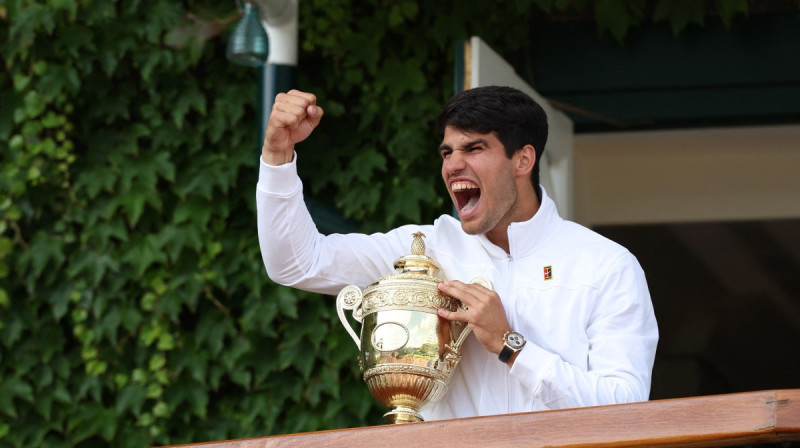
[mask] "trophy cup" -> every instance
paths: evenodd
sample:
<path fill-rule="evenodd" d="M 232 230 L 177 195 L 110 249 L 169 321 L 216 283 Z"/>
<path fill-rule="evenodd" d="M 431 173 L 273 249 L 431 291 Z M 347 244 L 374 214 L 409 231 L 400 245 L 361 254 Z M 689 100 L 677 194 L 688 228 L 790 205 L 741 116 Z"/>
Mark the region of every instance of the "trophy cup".
<path fill-rule="evenodd" d="M 382 277 L 362 291 L 358 286 L 350 285 L 342 289 L 337 297 L 336 305 L 339 318 L 359 349 L 359 364 L 370 393 L 379 402 L 392 410 L 383 416 L 389 423 L 403 423 L 423 421 L 419 411 L 422 406 L 439 401 L 448 390 L 451 377 L 461 357 L 461 347 L 471 331 L 471 326 L 462 322 L 445 320 L 437 315 L 437 309 L 442 308 L 454 311 L 467 309 L 460 302 L 439 292 L 437 286 L 442 280 L 433 276 L 440 268 L 439 263 L 425 254 L 424 234 L 414 233 L 410 254 L 396 260 L 393 267 L 402 271 L 394 275 Z M 354 319 L 361 323 L 361 338 L 358 337 L 345 316 L 344 310 L 350 310 Z M 491 289 L 490 281 L 480 277 L 471 281 Z"/>

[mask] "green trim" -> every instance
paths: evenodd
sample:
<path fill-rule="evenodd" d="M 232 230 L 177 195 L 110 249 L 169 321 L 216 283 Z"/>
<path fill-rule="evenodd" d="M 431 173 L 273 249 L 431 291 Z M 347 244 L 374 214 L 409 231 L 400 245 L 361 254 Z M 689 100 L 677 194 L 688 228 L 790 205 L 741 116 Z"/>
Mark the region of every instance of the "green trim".
<path fill-rule="evenodd" d="M 629 129 L 659 128 L 798 121 L 800 110 L 800 35 L 796 14 L 765 14 L 752 16 L 746 21 L 737 21 L 729 27 L 715 21 L 702 28 L 693 28 L 676 37 L 666 23 L 645 24 L 635 33 L 637 38 L 622 46 L 607 37 L 598 38 L 594 22 L 578 23 L 542 22 L 532 32 L 530 60 L 536 62 L 532 68 L 535 78 L 529 80 L 544 97 L 569 106 L 565 111 L 575 123 L 577 132 Z"/>

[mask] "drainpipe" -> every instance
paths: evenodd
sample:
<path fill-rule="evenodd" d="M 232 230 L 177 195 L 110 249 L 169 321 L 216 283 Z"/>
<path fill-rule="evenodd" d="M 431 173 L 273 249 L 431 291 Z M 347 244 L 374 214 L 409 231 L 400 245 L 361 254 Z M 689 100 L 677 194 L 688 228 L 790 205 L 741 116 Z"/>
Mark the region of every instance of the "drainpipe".
<path fill-rule="evenodd" d="M 256 0 L 260 10 L 261 20 L 269 39 L 269 54 L 266 64 L 259 69 L 259 111 L 258 154 L 260 155 L 266 127 L 276 94 L 284 92 L 296 87 L 296 73 L 298 54 L 298 17 L 299 13 L 298 0 Z"/>

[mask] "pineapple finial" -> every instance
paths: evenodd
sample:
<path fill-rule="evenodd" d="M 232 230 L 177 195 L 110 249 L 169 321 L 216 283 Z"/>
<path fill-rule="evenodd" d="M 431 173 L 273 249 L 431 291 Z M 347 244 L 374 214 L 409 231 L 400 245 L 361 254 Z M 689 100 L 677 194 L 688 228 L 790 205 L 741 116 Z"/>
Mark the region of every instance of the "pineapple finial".
<path fill-rule="evenodd" d="M 414 238 L 411 248 L 411 253 L 414 255 L 425 255 L 425 251 L 426 249 L 425 244 L 422 238 L 426 236 L 421 232 L 417 232 L 412 235 Z"/>

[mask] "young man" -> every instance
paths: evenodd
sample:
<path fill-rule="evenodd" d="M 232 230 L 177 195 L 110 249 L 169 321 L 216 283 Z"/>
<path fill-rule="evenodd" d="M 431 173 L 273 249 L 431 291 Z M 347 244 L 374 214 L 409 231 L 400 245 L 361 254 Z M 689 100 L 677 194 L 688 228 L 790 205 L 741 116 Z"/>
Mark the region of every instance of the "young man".
<path fill-rule="evenodd" d="M 267 127 L 257 191 L 259 241 L 267 273 L 277 283 L 334 296 L 347 284 L 365 286 L 393 271 L 393 261 L 409 253 L 412 234 L 421 230 L 426 236 L 427 254 L 442 264 L 440 291 L 463 302 L 469 310 L 460 312 L 438 311 L 442 318 L 470 322 L 474 335 L 465 342 L 463 357 L 452 378 L 450 390 L 440 402 L 421 410 L 427 420 L 643 401 L 648 399 L 658 331 L 645 277 L 635 257 L 624 248 L 583 227 L 559 218 L 555 205 L 538 183 L 538 165 L 547 137 L 547 119 L 541 107 L 522 92 L 506 87 L 483 87 L 462 92 L 446 103 L 438 119 L 444 136 L 439 150 L 442 160 L 442 175 L 460 219 L 444 215 L 429 225 L 406 225 L 382 234 L 320 235 L 302 201 L 302 184 L 296 172 L 294 145 L 306 139 L 322 119 L 323 111 L 312 94 L 294 90 L 277 96 Z M 479 276 L 489 279 L 496 290 L 463 282 Z"/>

